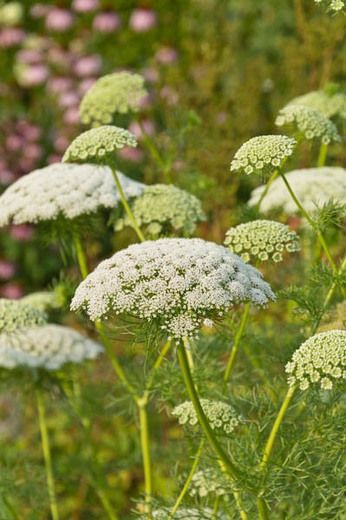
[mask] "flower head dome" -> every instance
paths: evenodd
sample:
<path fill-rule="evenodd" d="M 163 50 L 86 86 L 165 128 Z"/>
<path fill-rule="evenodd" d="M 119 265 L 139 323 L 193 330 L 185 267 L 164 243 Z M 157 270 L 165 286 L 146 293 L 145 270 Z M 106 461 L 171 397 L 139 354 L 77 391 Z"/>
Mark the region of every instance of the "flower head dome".
<path fill-rule="evenodd" d="M 294 353 L 291 361 L 286 366 L 286 371 L 288 375 L 288 383 L 291 385 L 298 385 L 301 390 L 305 390 L 312 384 L 316 383 L 323 389 L 331 389 L 334 383 L 342 380 L 346 378 L 346 330 L 332 330 L 314 335 L 304 342 Z"/>
<path fill-rule="evenodd" d="M 42 311 L 37 309 L 30 305 L 19 300 L 0 299 L 0 334 L 16 331 L 19 328 L 44 324 L 47 320 L 46 314 Z"/>
<path fill-rule="evenodd" d="M 41 221 L 54 220 L 61 216 L 67 219 L 73 219 L 81 215 L 96 213 L 101 207 L 112 208 L 119 203 L 120 197 L 113 178 L 111 170 L 107 167 L 85 164 L 83 165 L 56 163 L 46 167 L 32 172 L 20 178 L 8 188 L 0 197 L 0 227 L 10 224 L 37 223 Z M 143 185 L 129 179 L 122 174 L 118 173 L 125 194 L 128 198 L 139 195 L 142 191 Z"/>
<path fill-rule="evenodd" d="M 320 140 L 323 144 L 328 144 L 334 141 L 341 141 L 336 127 L 333 122 L 328 119 L 325 115 L 317 110 L 301 104 L 289 104 L 280 110 L 275 122 L 276 126 L 280 126 L 290 127 L 295 134 L 309 140 L 315 139 Z"/>
<path fill-rule="evenodd" d="M 296 105 L 302 105 L 319 111 L 328 118 L 339 116 L 346 119 L 346 94 L 343 92 L 330 92 L 327 90 L 319 90 L 317 91 L 313 91 L 297 97 L 292 100 L 289 104 Z"/>
<path fill-rule="evenodd" d="M 88 359 L 94 359 L 103 351 L 102 347 L 98 344 L 70 328 L 58 325 L 49 324 L 38 327 L 23 328 L 13 333 L 0 334 L 0 366 L 7 368 L 13 368 L 21 366 L 36 367 L 51 370 L 56 370 L 69 363 L 80 363 Z"/>
<path fill-rule="evenodd" d="M 308 169 L 294 170 L 285 174 L 294 192 L 306 210 L 311 213 L 316 210 L 316 206 L 320 206 L 332 199 L 336 201 L 344 202 L 346 195 L 346 170 L 339 167 L 322 167 Z M 266 196 L 262 201 L 261 206 L 261 212 L 264 214 L 274 210 L 281 210 L 287 215 L 296 215 L 298 211 L 295 203 L 292 199 L 282 179 L 279 176 L 271 185 Z M 266 186 L 260 186 L 253 191 L 249 203 L 250 206 L 256 206 Z"/>
<path fill-rule="evenodd" d="M 243 144 L 236 153 L 231 163 L 231 171 L 240 171 L 246 174 L 250 174 L 254 173 L 265 177 L 270 176 L 273 172 L 281 167 L 288 157 L 292 155 L 296 143 L 295 139 L 282 135 L 265 135 L 252 138 Z"/>
<path fill-rule="evenodd" d="M 247 301 L 257 305 L 264 305 L 275 297 L 269 285 L 263 281 L 261 274 L 222 246 L 199 239 L 166 239 L 132 245 L 102 262 L 78 287 L 71 305 L 72 310 L 85 309 L 92 320 L 109 318 L 115 315 L 129 315 L 156 324 L 170 335 L 176 338 L 196 335 L 205 318 L 222 317 L 234 304 Z"/>
<path fill-rule="evenodd" d="M 111 123 L 115 114 L 125 114 L 132 111 L 138 111 L 142 99 L 147 93 L 144 87 L 144 78 L 140 75 L 127 72 L 119 72 L 106 75 L 97 80 L 86 93 L 81 102 L 80 107 L 80 114 L 82 123 L 94 126 L 106 125 Z"/>
<path fill-rule="evenodd" d="M 242 420 L 241 416 L 239 416 L 232 406 L 224 402 L 205 399 L 201 399 L 200 401 L 203 410 L 209 422 L 212 429 L 221 432 L 228 434 L 232 433 Z M 183 425 L 192 426 L 198 425 L 198 419 L 193 405 L 191 401 L 185 401 L 185 402 L 175 407 L 171 414 L 178 418 L 179 424 Z"/>
<path fill-rule="evenodd" d="M 115 151 L 124 148 L 125 146 L 136 147 L 137 143 L 135 136 L 125 129 L 110 125 L 105 125 L 84 132 L 74 139 L 65 152 L 63 158 L 63 162 L 72 162 L 83 163 L 87 162 L 94 163 L 103 163 L 108 159 L 112 159 Z"/>
<path fill-rule="evenodd" d="M 217 496 L 223 496 L 229 493 L 229 489 L 228 482 L 225 482 L 224 476 L 222 475 L 213 468 L 210 467 L 205 469 L 197 471 L 193 475 L 189 490 L 189 495 L 193 497 L 204 498 L 210 495 Z"/>
<path fill-rule="evenodd" d="M 155 237 L 162 235 L 170 235 L 175 232 L 179 232 L 191 235 L 194 231 L 196 227 L 196 223 L 206 219 L 200 201 L 195 196 L 183 190 L 172 185 L 157 184 L 145 188 L 140 196 L 135 198 L 132 203 L 132 210 L 136 220 L 139 225 L 145 227 L 145 235 Z M 131 222 L 126 214 L 123 218 L 118 220 L 116 224 L 116 229 L 121 229 L 125 226 L 131 226 Z"/>
<path fill-rule="evenodd" d="M 255 220 L 229 229 L 226 234 L 225 243 L 229 250 L 241 256 L 243 260 L 247 262 L 251 259 L 263 261 L 270 260 L 277 262 L 282 261 L 284 252 L 294 252 L 300 249 L 298 235 L 287 226 L 278 222 L 267 220 Z"/>

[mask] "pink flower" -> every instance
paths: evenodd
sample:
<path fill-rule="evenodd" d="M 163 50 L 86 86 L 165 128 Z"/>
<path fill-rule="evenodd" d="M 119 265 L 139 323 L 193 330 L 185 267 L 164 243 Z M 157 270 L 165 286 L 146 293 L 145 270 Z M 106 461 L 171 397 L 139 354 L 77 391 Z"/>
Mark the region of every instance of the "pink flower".
<path fill-rule="evenodd" d="M 21 137 L 15 134 L 7 136 L 7 137 L 5 142 L 7 150 L 11 152 L 15 152 L 21 149 L 23 145 L 23 141 Z"/>
<path fill-rule="evenodd" d="M 80 99 L 76 92 L 71 91 L 69 92 L 63 92 L 59 98 L 59 106 L 63 108 L 74 107 L 79 104 Z"/>
<path fill-rule="evenodd" d="M 6 168 L 0 168 L 0 184 L 7 185 L 11 183 L 15 180 L 15 176 L 13 172 L 12 172 Z"/>
<path fill-rule="evenodd" d="M 17 128 L 18 132 L 22 134 L 26 140 L 33 142 L 36 141 L 41 137 L 41 129 L 38 127 L 30 123 L 24 119 L 18 121 Z"/>
<path fill-rule="evenodd" d="M 0 47 L 5 48 L 7 48 L 18 45 L 24 40 L 25 36 L 25 32 L 21 29 L 16 28 L 12 27 L 7 27 L 9 28 L 5 28 L 0 31 Z"/>
<path fill-rule="evenodd" d="M 32 64 L 40 62 L 42 59 L 42 55 L 39 50 L 29 49 L 23 49 L 19 51 L 18 51 L 16 55 L 16 58 L 18 62 L 28 64 Z"/>
<path fill-rule="evenodd" d="M 6 280 L 13 277 L 15 273 L 16 269 L 14 264 L 8 261 L 4 260 L 0 260 L 0 279 L 5 280 Z"/>
<path fill-rule="evenodd" d="M 140 162 L 143 158 L 143 153 L 140 149 L 136 148 L 130 148 L 126 147 L 118 151 L 118 154 L 124 159 L 133 162 Z"/>
<path fill-rule="evenodd" d="M 153 11 L 145 9 L 139 8 L 133 11 L 131 15 L 129 20 L 129 24 L 130 28 L 136 32 L 144 32 L 148 31 L 156 25 L 157 19 L 156 15 Z"/>
<path fill-rule="evenodd" d="M 73 69 L 75 74 L 80 77 L 85 77 L 89 76 L 96 75 L 100 72 L 102 65 L 102 61 L 100 56 L 96 55 L 91 55 L 89 56 L 85 56 L 80 58 L 74 65 Z"/>
<path fill-rule="evenodd" d="M 71 79 L 70 78 L 62 77 L 54 77 L 49 80 L 48 84 L 48 88 L 52 93 L 57 94 L 67 91 L 73 87 L 73 83 Z"/>
<path fill-rule="evenodd" d="M 61 162 L 61 155 L 57 154 L 50 154 L 52 155 L 48 156 L 47 161 L 48 164 L 53 164 L 59 162 Z"/>
<path fill-rule="evenodd" d="M 1 288 L 0 293 L 3 297 L 11 299 L 17 299 L 21 298 L 24 294 L 23 288 L 18 284 L 16 283 L 8 283 Z"/>
<path fill-rule="evenodd" d="M 48 70 L 46 66 L 38 64 L 24 67 L 20 72 L 18 80 L 21 85 L 25 87 L 32 87 L 40 85 L 45 82 L 48 76 Z"/>
<path fill-rule="evenodd" d="M 81 81 L 79 85 L 79 90 L 78 88 L 80 95 L 82 95 L 83 96 L 91 87 L 95 82 L 96 80 L 96 78 L 86 78 Z"/>
<path fill-rule="evenodd" d="M 61 135 L 57 137 L 54 142 L 54 147 L 55 151 L 59 153 L 63 153 L 67 148 L 70 142 L 65 135 Z"/>
<path fill-rule="evenodd" d="M 75 125 L 79 123 L 80 121 L 79 111 L 77 107 L 70 107 L 65 113 L 63 117 L 65 123 L 71 125 Z"/>
<path fill-rule="evenodd" d="M 51 6 L 42 4 L 35 4 L 31 7 L 30 11 L 30 15 L 34 18 L 39 18 L 47 15 L 47 14 L 51 8 Z"/>
<path fill-rule="evenodd" d="M 45 20 L 45 24 L 47 29 L 53 31 L 59 32 L 63 32 L 67 30 L 72 26 L 74 19 L 72 14 L 68 10 L 57 8 L 52 8 L 47 14 Z"/>
<path fill-rule="evenodd" d="M 11 226 L 10 231 L 10 236 L 16 240 L 24 242 L 29 241 L 32 237 L 33 233 L 33 229 L 30 225 L 24 224 L 21 225 Z"/>
<path fill-rule="evenodd" d="M 149 67 L 142 70 L 142 74 L 147 81 L 153 83 L 157 82 L 159 79 L 159 75 L 158 71 L 154 68 Z"/>
<path fill-rule="evenodd" d="M 176 62 L 177 60 L 177 52 L 174 48 L 168 47 L 163 47 L 157 51 L 155 55 L 155 58 L 157 62 L 163 65 L 168 65 Z"/>
<path fill-rule="evenodd" d="M 41 158 L 42 154 L 42 150 L 41 146 L 35 143 L 28 143 L 27 145 L 26 143 L 24 150 L 23 150 L 25 158 L 29 159 L 33 161 L 36 161 Z"/>
<path fill-rule="evenodd" d="M 98 6 L 99 8 L 99 4 L 98 0 L 74 0 L 72 4 L 73 9 L 78 12 L 89 12 L 95 10 Z"/>
<path fill-rule="evenodd" d="M 121 25 L 121 19 L 117 14 L 109 12 L 105 12 L 97 14 L 93 21 L 93 30 L 105 33 L 109 33 L 115 31 L 119 29 Z"/>
<path fill-rule="evenodd" d="M 179 97 L 178 93 L 173 88 L 168 85 L 166 85 L 161 89 L 160 93 L 160 97 L 169 103 L 169 104 L 174 105 L 178 103 Z"/>
<path fill-rule="evenodd" d="M 141 121 L 141 126 L 138 122 L 134 121 L 130 123 L 129 128 L 130 132 L 134 134 L 137 139 L 141 139 L 142 135 L 142 128 L 144 129 L 145 133 L 149 135 L 150 136 L 154 134 L 155 130 L 155 129 L 154 125 L 152 121 L 148 119 Z"/>

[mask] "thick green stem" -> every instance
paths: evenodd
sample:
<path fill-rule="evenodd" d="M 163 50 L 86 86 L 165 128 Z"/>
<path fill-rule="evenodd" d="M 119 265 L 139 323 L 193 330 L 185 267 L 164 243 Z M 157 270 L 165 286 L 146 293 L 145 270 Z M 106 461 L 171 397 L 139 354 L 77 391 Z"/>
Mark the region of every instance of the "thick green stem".
<path fill-rule="evenodd" d="M 250 309 L 250 303 L 246 303 L 244 308 L 239 326 L 235 336 L 233 345 L 227 363 L 226 369 L 224 375 L 224 381 L 226 382 L 229 380 L 235 361 L 238 350 L 239 349 L 240 341 L 244 332 Z"/>
<path fill-rule="evenodd" d="M 319 241 L 332 268 L 334 272 L 338 271 L 331 255 L 328 247 L 323 235 L 316 225 L 316 224 L 311 217 L 304 208 L 295 194 L 286 177 L 281 171 L 280 174 L 291 196 L 298 208 L 301 213 L 315 231 L 317 235 Z"/>
<path fill-rule="evenodd" d="M 43 453 L 45 464 L 46 472 L 46 476 L 48 491 L 50 506 L 51 514 L 53 520 L 59 520 L 59 516 L 55 489 L 55 485 L 52 464 L 52 460 L 49 441 L 48 431 L 46 421 L 46 416 L 43 392 L 42 392 L 41 388 L 36 388 L 36 398 L 40 431 L 41 435 L 41 440 Z"/>
<path fill-rule="evenodd" d="M 265 186 L 264 190 L 263 190 L 261 195 L 255 207 L 258 212 L 260 209 L 260 207 L 270 188 L 270 187 L 274 181 L 278 176 L 279 175 L 279 171 L 277 170 L 273 172 Z"/>
<path fill-rule="evenodd" d="M 322 143 L 320 147 L 318 159 L 317 163 L 317 167 L 322 167 L 325 165 L 327 154 L 328 148 L 328 144 Z"/>
<path fill-rule="evenodd" d="M 80 271 L 82 278 L 85 279 L 89 273 L 86 255 L 83 247 L 81 242 L 81 238 L 78 234 L 74 234 L 74 238 L 73 238 L 75 250 Z"/>

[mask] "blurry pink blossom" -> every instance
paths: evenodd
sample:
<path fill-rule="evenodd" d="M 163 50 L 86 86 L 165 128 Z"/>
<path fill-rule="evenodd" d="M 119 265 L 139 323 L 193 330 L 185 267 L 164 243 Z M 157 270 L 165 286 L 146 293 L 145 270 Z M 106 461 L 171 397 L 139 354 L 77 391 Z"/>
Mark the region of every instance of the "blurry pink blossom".
<path fill-rule="evenodd" d="M 61 162 L 61 155 L 59 154 L 50 154 L 52 155 L 48 156 L 47 161 L 48 164 L 55 164 L 53 163 Z"/>
<path fill-rule="evenodd" d="M 48 84 L 48 88 L 52 93 L 57 94 L 67 91 L 73 87 L 73 83 L 71 79 L 72 78 L 60 77 L 54 77 L 49 80 Z"/>
<path fill-rule="evenodd" d="M 130 132 L 134 134 L 137 139 L 140 139 L 142 136 L 142 128 L 143 128 L 146 134 L 150 135 L 150 136 L 154 134 L 155 130 L 155 129 L 154 125 L 152 121 L 148 119 L 141 121 L 141 125 L 136 121 L 130 122 L 129 128 Z"/>
<path fill-rule="evenodd" d="M 18 51 L 16 55 L 16 58 L 18 62 L 27 64 L 31 64 L 40 62 L 42 59 L 42 55 L 40 51 L 32 49 L 23 49 L 19 51 Z"/>
<path fill-rule="evenodd" d="M 155 57 L 156 61 L 161 64 L 164 65 L 168 65 L 176 62 L 177 60 L 177 52 L 174 48 L 168 47 L 162 47 L 156 52 Z"/>
<path fill-rule="evenodd" d="M 80 100 L 79 95 L 75 92 L 72 91 L 68 92 L 63 92 L 59 98 L 58 103 L 59 101 L 59 106 L 63 108 L 74 107 L 78 105 Z"/>
<path fill-rule="evenodd" d="M 6 48 L 18 45 L 24 40 L 25 36 L 25 32 L 21 29 L 12 27 L 7 27 L 9 28 L 3 28 L 0 32 L 0 47 L 5 48 Z"/>
<path fill-rule="evenodd" d="M 25 87 L 32 87 L 37 86 L 45 82 L 48 76 L 48 68 L 44 65 L 37 64 L 33 65 L 26 66 L 22 69 L 20 71 L 18 79 L 20 84 Z"/>
<path fill-rule="evenodd" d="M 41 129 L 38 127 L 34 125 L 23 119 L 24 120 L 19 120 L 17 124 L 17 129 L 24 137 L 26 139 L 31 142 L 36 141 L 41 137 Z"/>
<path fill-rule="evenodd" d="M 16 270 L 14 264 L 8 261 L 0 259 L 0 279 L 5 280 L 6 280 L 14 276 Z"/>
<path fill-rule="evenodd" d="M 11 226 L 10 231 L 10 236 L 16 240 L 24 242 L 29 241 L 32 237 L 33 233 L 33 229 L 30 225 L 24 224 L 21 225 Z"/>
<path fill-rule="evenodd" d="M 177 92 L 173 88 L 168 85 L 165 85 L 160 91 L 160 97 L 169 103 L 169 104 L 174 105 L 178 103 L 179 97 Z"/>
<path fill-rule="evenodd" d="M 69 29 L 72 25 L 74 21 L 72 13 L 67 10 L 59 8 L 52 8 L 47 14 L 45 20 L 45 24 L 47 29 L 53 31 L 59 32 L 63 32 Z"/>
<path fill-rule="evenodd" d="M 42 150 L 41 146 L 35 143 L 30 143 L 26 144 L 24 149 L 23 152 L 25 158 L 30 159 L 34 161 L 37 161 L 42 155 Z"/>
<path fill-rule="evenodd" d="M 21 149 L 23 145 L 23 141 L 19 135 L 14 134 L 6 137 L 5 144 L 7 151 L 11 152 L 15 152 Z"/>
<path fill-rule="evenodd" d="M 84 79 L 80 82 L 79 87 L 78 89 L 80 94 L 83 95 L 88 91 L 95 82 L 96 80 L 96 78 L 87 78 L 85 79 Z"/>
<path fill-rule="evenodd" d="M 11 299 L 17 299 L 21 298 L 24 294 L 23 288 L 18 284 L 16 283 L 9 283 L 5 285 L 0 289 L 0 293 L 3 297 Z"/>
<path fill-rule="evenodd" d="M 91 56 L 86 56 L 79 58 L 74 65 L 73 69 L 75 74 L 80 77 L 85 77 L 89 76 L 96 75 L 100 72 L 102 65 L 102 61 L 100 56 L 96 55 L 89 55 Z"/>
<path fill-rule="evenodd" d="M 12 172 L 6 168 L 1 168 L 0 166 L 0 184 L 7 185 L 11 183 L 15 180 L 15 176 L 13 172 Z"/>
<path fill-rule="evenodd" d="M 115 13 L 108 12 L 104 12 L 98 14 L 93 21 L 93 29 L 100 32 L 107 33 L 115 31 L 119 29 L 121 25 L 121 20 L 119 16 Z"/>
<path fill-rule="evenodd" d="M 47 14 L 51 8 L 51 6 L 38 3 L 33 5 L 30 10 L 30 15 L 34 18 L 39 18 L 47 15 Z"/>
<path fill-rule="evenodd" d="M 133 11 L 131 15 L 129 20 L 129 24 L 130 28 L 136 32 L 144 32 L 148 31 L 156 25 L 157 19 L 156 15 L 153 11 L 145 9 L 139 8 Z"/>
<path fill-rule="evenodd" d="M 68 138 L 66 137 L 67 136 L 61 135 L 57 137 L 54 142 L 54 147 L 55 151 L 59 153 L 63 153 L 67 148 L 69 144 L 70 143 Z"/>
<path fill-rule="evenodd" d="M 159 74 L 156 68 L 149 67 L 142 70 L 142 74 L 147 81 L 153 83 L 157 82 L 159 78 Z"/>
<path fill-rule="evenodd" d="M 78 12 L 89 12 L 94 10 L 99 7 L 99 1 L 97 0 L 73 0 L 72 5 L 73 9 Z"/>
<path fill-rule="evenodd" d="M 70 107 L 65 113 L 63 117 L 65 123 L 70 125 L 74 125 L 79 123 L 80 122 L 80 118 L 79 111 L 77 107 Z"/>
<path fill-rule="evenodd" d="M 118 154 L 124 159 L 133 162 L 140 162 L 143 158 L 143 153 L 140 149 L 136 148 L 130 148 L 126 147 L 118 151 Z"/>

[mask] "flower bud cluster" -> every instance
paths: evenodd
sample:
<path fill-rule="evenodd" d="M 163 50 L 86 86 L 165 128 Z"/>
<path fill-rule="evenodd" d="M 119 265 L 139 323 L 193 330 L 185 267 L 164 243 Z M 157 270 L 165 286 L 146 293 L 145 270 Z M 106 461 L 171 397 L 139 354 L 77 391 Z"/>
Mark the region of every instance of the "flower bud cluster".
<path fill-rule="evenodd" d="M 10 333 L 20 328 L 44 324 L 47 320 L 46 314 L 42 311 L 28 304 L 18 300 L 0 299 L 0 334 L 6 333 Z"/>
<path fill-rule="evenodd" d="M 229 492 L 229 486 L 225 485 L 225 483 L 222 477 L 215 469 L 211 468 L 206 468 L 206 469 L 197 471 L 193 476 L 190 486 L 189 491 L 190 496 L 194 497 L 203 498 L 209 495 L 219 496 L 223 496 Z"/>
<path fill-rule="evenodd" d="M 203 410 L 209 422 L 212 429 L 228 434 L 232 433 L 242 420 L 241 416 L 239 416 L 233 407 L 226 403 L 219 401 L 205 399 L 201 399 L 200 402 Z M 185 401 L 185 402 L 175 407 L 172 412 L 172 415 L 178 418 L 179 424 L 190 426 L 196 426 L 198 423 L 198 418 L 194 407 L 191 401 Z"/>

